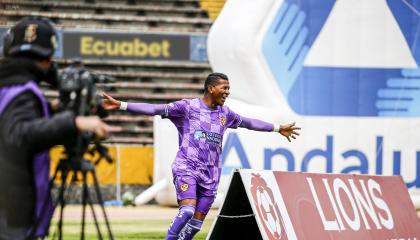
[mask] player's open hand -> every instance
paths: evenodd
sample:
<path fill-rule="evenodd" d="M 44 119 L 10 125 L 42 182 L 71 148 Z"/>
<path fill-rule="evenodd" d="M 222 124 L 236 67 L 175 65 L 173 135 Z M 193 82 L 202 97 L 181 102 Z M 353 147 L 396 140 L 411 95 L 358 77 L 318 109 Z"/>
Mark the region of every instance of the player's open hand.
<path fill-rule="evenodd" d="M 120 107 L 121 101 L 119 101 L 113 98 L 107 94 L 106 93 L 102 93 L 102 97 L 104 98 L 102 101 L 102 103 L 103 107 L 107 110 L 118 110 Z"/>
<path fill-rule="evenodd" d="M 296 136 L 299 136 L 298 130 L 302 130 L 300 129 L 302 128 L 295 126 L 295 122 L 294 122 L 290 124 L 280 125 L 280 128 L 279 133 L 285 137 L 286 137 L 289 142 L 291 142 L 291 140 L 290 138 L 296 139 Z"/>

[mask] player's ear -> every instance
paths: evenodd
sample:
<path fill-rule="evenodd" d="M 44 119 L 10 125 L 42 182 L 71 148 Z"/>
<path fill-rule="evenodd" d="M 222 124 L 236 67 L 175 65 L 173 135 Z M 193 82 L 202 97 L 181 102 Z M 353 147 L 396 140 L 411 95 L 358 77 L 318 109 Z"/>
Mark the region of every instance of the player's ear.
<path fill-rule="evenodd" d="M 211 95 L 213 92 L 215 87 L 213 85 L 209 85 L 208 87 L 208 91 Z"/>

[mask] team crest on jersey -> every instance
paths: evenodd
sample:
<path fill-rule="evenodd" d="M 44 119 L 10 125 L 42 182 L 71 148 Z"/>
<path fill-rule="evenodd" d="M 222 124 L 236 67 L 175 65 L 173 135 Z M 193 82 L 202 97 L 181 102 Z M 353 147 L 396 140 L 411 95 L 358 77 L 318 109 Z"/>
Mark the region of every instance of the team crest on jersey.
<path fill-rule="evenodd" d="M 180 187 L 183 192 L 185 192 L 188 188 L 188 184 L 187 183 L 183 183 L 183 185 L 182 183 Z"/>
<path fill-rule="evenodd" d="M 30 43 L 36 40 L 37 36 L 37 31 L 38 25 L 36 24 L 29 24 L 26 29 L 25 31 L 24 40 L 29 43 Z"/>
<path fill-rule="evenodd" d="M 220 121 L 221 125 L 224 126 L 226 122 L 226 117 L 225 116 L 221 116 Z"/>

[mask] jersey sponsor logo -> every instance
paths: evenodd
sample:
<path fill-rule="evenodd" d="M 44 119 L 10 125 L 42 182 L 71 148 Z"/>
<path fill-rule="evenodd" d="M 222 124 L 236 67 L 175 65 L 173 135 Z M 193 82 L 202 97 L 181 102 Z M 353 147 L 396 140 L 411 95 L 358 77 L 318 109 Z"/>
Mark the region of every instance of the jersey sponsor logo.
<path fill-rule="evenodd" d="M 221 146 L 222 142 L 222 135 L 217 133 L 212 132 L 208 132 L 201 130 L 196 130 L 194 133 L 194 140 L 196 140 L 205 139 L 205 143 L 210 144 L 217 145 Z"/>
<path fill-rule="evenodd" d="M 420 41 L 415 41 L 420 32 L 420 1 L 360 1 L 356 4 L 350 0 L 339 1 L 329 0 L 324 1 L 310 0 L 285 0 L 279 7 L 263 38 L 261 50 L 272 76 L 292 109 L 298 114 L 317 116 L 367 116 L 390 117 L 420 117 L 420 69 L 418 65 L 420 58 Z M 359 8 L 369 10 L 369 16 L 363 15 Z"/>
<path fill-rule="evenodd" d="M 201 139 L 202 138 L 206 138 L 206 133 L 205 131 L 197 130 L 194 132 L 194 139 L 197 140 Z"/>

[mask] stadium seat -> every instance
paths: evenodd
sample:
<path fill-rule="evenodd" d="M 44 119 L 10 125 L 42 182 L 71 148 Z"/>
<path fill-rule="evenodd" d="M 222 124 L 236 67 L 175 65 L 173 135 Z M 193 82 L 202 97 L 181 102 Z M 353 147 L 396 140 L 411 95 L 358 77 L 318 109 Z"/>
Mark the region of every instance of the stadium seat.
<path fill-rule="evenodd" d="M 207 12 L 196 7 L 186 6 L 182 7 L 168 4 L 169 3 L 159 4 L 159 3 L 152 5 L 146 3 L 138 3 L 134 5 L 130 5 L 106 3 L 89 3 L 74 1 L 59 2 L 57 1 L 39 1 L 17 0 L 3 0 L 0 2 L 5 10 L 12 9 L 45 12 L 90 13 L 91 14 L 104 14 L 140 16 L 154 16 L 187 17 L 192 18 L 199 17 L 207 18 L 208 16 Z"/>
<path fill-rule="evenodd" d="M 17 20 L 25 16 L 38 16 L 47 17 L 54 20 L 58 26 L 66 28 L 95 28 L 99 25 L 104 25 L 104 29 L 110 28 L 124 30 L 133 29 L 146 31 L 165 31 L 172 32 L 176 31 L 185 32 L 207 32 L 209 29 L 212 21 L 208 19 L 197 18 L 177 17 L 147 16 L 139 16 L 102 14 L 55 12 L 48 12 L 24 10 L 3 10 L 0 16 L 0 21 L 10 25 Z M 127 25 L 132 25 L 128 29 Z M 10 22 L 7 21 L 13 20 Z"/>

